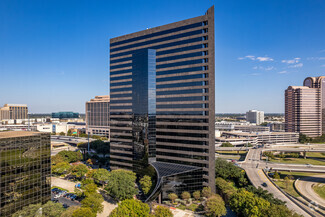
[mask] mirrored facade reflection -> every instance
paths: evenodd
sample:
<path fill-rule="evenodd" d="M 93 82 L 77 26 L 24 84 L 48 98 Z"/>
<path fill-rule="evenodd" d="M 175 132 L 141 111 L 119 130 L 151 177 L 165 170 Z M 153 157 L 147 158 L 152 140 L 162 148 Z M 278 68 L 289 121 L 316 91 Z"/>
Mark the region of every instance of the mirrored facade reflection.
<path fill-rule="evenodd" d="M 176 176 L 172 171 L 176 167 L 184 169 L 184 171 L 178 171 L 177 179 L 187 184 L 178 187 L 191 191 L 199 190 L 206 186 L 210 186 L 213 192 L 215 188 L 215 170 L 214 132 L 215 101 L 214 34 L 214 8 L 210 7 L 205 15 L 169 24 L 110 39 L 110 128 L 111 132 L 110 155 L 110 161 L 111 169 L 123 168 L 135 171 L 142 167 L 155 162 L 161 162 L 160 166 L 155 164 L 158 168 L 163 168 L 168 171 L 168 177 Z M 196 169 L 196 175 L 189 176 L 181 175 L 187 173 L 186 168 Z M 167 177 L 158 173 L 160 183 Z M 178 167 L 178 165 L 185 165 L 190 167 Z M 166 163 L 169 167 L 161 167 Z"/>
<path fill-rule="evenodd" d="M 50 186 L 51 165 L 50 162 L 50 134 L 44 133 L 17 131 L 11 131 L 7 132 L 0 132 L 0 203 L 0 216 L 10 216 L 21 208 L 30 204 L 41 203 L 45 203 L 51 199 Z"/>

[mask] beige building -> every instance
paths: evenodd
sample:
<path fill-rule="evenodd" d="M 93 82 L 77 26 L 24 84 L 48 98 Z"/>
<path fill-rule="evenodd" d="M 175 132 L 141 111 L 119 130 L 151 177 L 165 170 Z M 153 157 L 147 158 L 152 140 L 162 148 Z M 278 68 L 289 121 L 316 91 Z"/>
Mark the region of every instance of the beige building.
<path fill-rule="evenodd" d="M 86 132 L 92 135 L 97 135 L 104 136 L 108 138 L 110 137 L 109 122 L 109 108 L 110 98 L 107 94 L 103 96 L 97 96 L 86 103 Z"/>
<path fill-rule="evenodd" d="M 285 128 L 286 132 L 299 132 L 311 137 L 315 137 L 320 136 L 325 133 L 325 76 L 318 77 L 309 77 L 304 80 L 304 86 L 290 86 L 285 92 L 285 121 L 286 125 Z"/>
<path fill-rule="evenodd" d="M 26 104 L 5 104 L 4 107 L 0 108 L 0 120 L 12 120 L 23 119 L 27 119 L 28 117 L 28 108 Z"/>

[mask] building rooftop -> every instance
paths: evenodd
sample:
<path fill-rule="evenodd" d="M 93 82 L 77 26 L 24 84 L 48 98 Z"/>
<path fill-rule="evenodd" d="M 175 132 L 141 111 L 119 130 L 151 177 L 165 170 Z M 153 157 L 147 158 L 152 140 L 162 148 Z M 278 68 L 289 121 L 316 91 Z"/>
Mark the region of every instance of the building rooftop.
<path fill-rule="evenodd" d="M 24 137 L 28 136 L 32 136 L 42 134 L 44 134 L 40 132 L 24 131 L 6 131 L 4 132 L 0 132 L 0 139 L 7 138 Z"/>
<path fill-rule="evenodd" d="M 251 136 L 266 135 L 281 135 L 288 134 L 286 135 L 293 134 L 298 134 L 295 132 L 256 132 L 252 133 L 242 132 L 223 132 L 226 134 L 230 134 L 240 136 Z"/>

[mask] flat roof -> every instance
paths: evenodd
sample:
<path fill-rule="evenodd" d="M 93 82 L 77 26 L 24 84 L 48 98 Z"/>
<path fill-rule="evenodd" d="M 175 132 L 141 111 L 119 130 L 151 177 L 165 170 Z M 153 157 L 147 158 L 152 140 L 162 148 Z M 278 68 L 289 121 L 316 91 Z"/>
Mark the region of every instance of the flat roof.
<path fill-rule="evenodd" d="M 244 132 L 224 132 L 222 133 L 234 135 L 247 136 L 251 136 L 268 135 L 286 135 L 299 134 L 295 132 L 266 132 L 262 131 L 264 132 L 256 132 L 252 133 Z"/>
<path fill-rule="evenodd" d="M 6 131 L 4 132 L 0 132 L 0 139 L 7 138 L 24 137 L 28 136 L 32 136 L 41 134 L 45 134 L 41 132 L 27 131 Z"/>

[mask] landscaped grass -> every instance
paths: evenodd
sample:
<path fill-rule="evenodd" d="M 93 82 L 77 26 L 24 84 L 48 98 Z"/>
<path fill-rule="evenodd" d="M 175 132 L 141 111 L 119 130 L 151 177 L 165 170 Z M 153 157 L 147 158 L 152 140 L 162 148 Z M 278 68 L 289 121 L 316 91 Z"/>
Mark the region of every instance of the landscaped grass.
<path fill-rule="evenodd" d="M 318 184 L 313 186 L 313 190 L 322 198 L 325 199 L 325 185 L 323 184 Z"/>
<path fill-rule="evenodd" d="M 293 176 L 295 180 L 296 179 L 304 177 L 319 175 L 320 174 L 315 173 L 299 172 L 292 172 L 286 171 L 283 171 L 279 172 L 281 178 L 283 179 L 287 176 Z"/>
<path fill-rule="evenodd" d="M 284 180 L 274 180 L 275 183 L 282 189 L 289 194 L 295 197 L 299 197 L 300 196 L 296 191 L 293 186 L 294 181 L 292 180 L 290 180 L 290 182 L 288 186 L 288 188 L 286 188 L 286 184 Z"/>
<path fill-rule="evenodd" d="M 308 157 L 318 158 L 325 159 L 325 153 L 315 152 L 308 152 L 307 154 L 307 158 Z"/>
<path fill-rule="evenodd" d="M 295 164 L 303 164 L 320 165 L 325 165 L 325 161 L 323 161 L 315 159 L 311 159 L 307 157 L 307 159 L 299 158 L 285 158 L 279 159 L 281 158 L 270 159 L 269 157 L 269 161 L 271 162 L 278 163 Z"/>
<path fill-rule="evenodd" d="M 218 153 L 220 158 L 236 160 L 244 160 L 247 154 L 247 151 L 237 151 L 239 152 L 235 151 L 216 151 L 216 153 Z"/>

